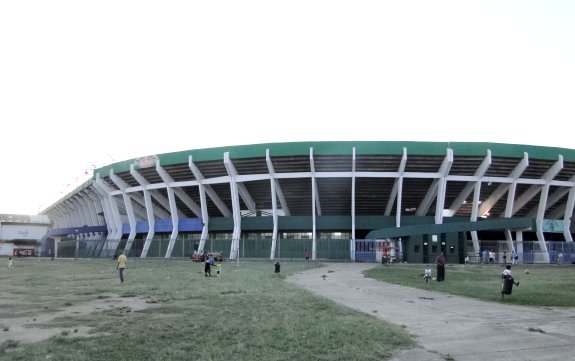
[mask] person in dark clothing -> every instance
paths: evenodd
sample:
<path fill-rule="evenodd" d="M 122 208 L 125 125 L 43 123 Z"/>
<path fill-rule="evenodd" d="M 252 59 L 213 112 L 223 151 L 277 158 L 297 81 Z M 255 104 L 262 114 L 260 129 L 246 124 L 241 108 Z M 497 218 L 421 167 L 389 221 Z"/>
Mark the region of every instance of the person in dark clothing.
<path fill-rule="evenodd" d="M 439 283 L 440 282 L 445 280 L 445 266 L 447 262 L 447 260 L 443 252 L 442 251 L 436 259 L 437 272 L 436 273 L 436 279 Z"/>
<path fill-rule="evenodd" d="M 205 275 L 206 277 L 211 276 L 211 266 L 215 264 L 214 260 L 212 256 L 209 256 L 205 262 L 205 270 L 204 268 Z"/>

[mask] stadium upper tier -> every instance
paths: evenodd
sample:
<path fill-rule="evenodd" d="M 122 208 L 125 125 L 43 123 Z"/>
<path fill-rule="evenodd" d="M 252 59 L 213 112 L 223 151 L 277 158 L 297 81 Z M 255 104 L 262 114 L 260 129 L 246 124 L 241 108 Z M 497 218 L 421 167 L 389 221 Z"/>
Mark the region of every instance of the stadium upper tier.
<path fill-rule="evenodd" d="M 473 222 L 488 218 L 533 218 L 538 241 L 544 242 L 544 221 L 555 220 L 561 224 L 565 240 L 572 241 L 570 230 L 575 198 L 575 150 L 559 148 L 497 143 L 423 142 L 296 142 L 247 145 L 190 150 L 142 157 L 112 164 L 95 170 L 92 178 L 42 212 L 50 217 L 55 229 L 88 226 L 104 226 L 108 239 L 134 238 L 143 231 L 136 226 L 146 224 L 147 239 L 157 231 L 159 222 L 170 221 L 171 238 L 177 238 L 182 220 L 199 219 L 203 238 L 216 229 L 210 228 L 210 219 L 229 219 L 229 230 L 237 238 L 244 229 L 241 219 L 250 216 L 272 217 L 271 227 L 260 231 L 276 233 L 290 228 L 288 222 L 281 222 L 282 217 L 307 217 L 311 226 L 304 231 L 318 232 L 319 217 L 338 216 L 352 217 L 350 223 L 342 227 L 322 225 L 323 230 L 348 230 L 353 238 L 360 238 L 375 230 L 366 222 L 357 221 L 371 217 L 390 217 L 394 227 L 403 227 L 405 217 L 429 217 L 436 226 L 453 217 Z"/>

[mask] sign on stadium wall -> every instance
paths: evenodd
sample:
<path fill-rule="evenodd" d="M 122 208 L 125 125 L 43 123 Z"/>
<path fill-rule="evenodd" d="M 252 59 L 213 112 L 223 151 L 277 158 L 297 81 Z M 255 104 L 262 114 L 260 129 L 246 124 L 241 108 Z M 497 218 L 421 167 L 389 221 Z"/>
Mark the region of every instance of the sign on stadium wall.
<path fill-rule="evenodd" d="M 12 240 L 23 239 L 40 240 L 42 236 L 46 234 L 48 227 L 44 225 L 33 225 L 13 224 L 7 225 L 3 224 L 0 229 L 0 239 L 4 241 L 8 241 Z"/>
<path fill-rule="evenodd" d="M 23 248 L 19 247 L 21 248 L 13 248 L 13 253 L 12 255 L 16 257 L 28 257 L 35 256 L 35 249 L 33 248 Z"/>
<path fill-rule="evenodd" d="M 0 256 L 13 256 L 13 251 L 14 245 L 11 243 L 0 243 Z"/>
<path fill-rule="evenodd" d="M 550 219 L 546 219 L 543 221 L 542 228 L 543 232 L 552 233 L 563 233 L 564 229 L 563 225 L 563 221 L 559 220 Z"/>
<path fill-rule="evenodd" d="M 148 156 L 135 159 L 135 163 L 136 167 L 142 168 L 146 168 L 150 167 L 155 166 L 158 159 L 158 157 L 154 155 L 152 156 Z"/>

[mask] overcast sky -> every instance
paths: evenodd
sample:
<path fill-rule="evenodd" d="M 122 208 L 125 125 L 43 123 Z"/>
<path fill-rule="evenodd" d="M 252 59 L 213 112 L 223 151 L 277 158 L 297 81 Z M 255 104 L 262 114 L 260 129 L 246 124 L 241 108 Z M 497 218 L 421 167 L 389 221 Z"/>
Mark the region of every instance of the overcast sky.
<path fill-rule="evenodd" d="M 79 1 L 44 1 L 6 0 L 0 2 L 0 149 L 3 158 L 0 179 L 0 213 L 37 214 L 89 178 L 91 168 L 141 156 L 217 146 L 275 142 L 340 140 L 463 141 L 530 144 L 575 149 L 573 125 L 575 118 L 575 1 L 406 1 L 313 1 L 246 1 Z"/>

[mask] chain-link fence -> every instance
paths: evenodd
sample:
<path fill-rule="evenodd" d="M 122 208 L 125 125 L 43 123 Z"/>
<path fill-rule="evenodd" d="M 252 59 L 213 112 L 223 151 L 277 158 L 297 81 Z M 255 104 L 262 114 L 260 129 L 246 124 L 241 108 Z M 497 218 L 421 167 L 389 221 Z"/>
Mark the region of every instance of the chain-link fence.
<path fill-rule="evenodd" d="M 127 240 L 122 241 L 101 239 L 99 240 L 64 240 L 58 243 L 58 257 L 93 258 L 101 258 L 112 257 L 120 251 L 125 249 Z M 330 260 L 350 260 L 350 241 L 345 239 L 316 239 L 316 258 Z M 277 239 L 274 259 L 304 259 L 304 253 L 307 248 L 310 254 L 312 253 L 312 239 Z M 247 239 L 241 238 L 239 242 L 239 258 L 260 259 L 270 259 L 272 244 L 272 239 Z M 171 254 L 171 258 L 191 258 L 193 252 L 199 248 L 200 239 L 177 239 L 174 243 Z M 229 256 L 232 239 L 207 239 L 204 246 L 204 252 L 219 252 L 225 258 Z M 146 256 L 151 258 L 158 257 L 165 257 L 170 243 L 170 239 L 160 238 L 151 240 Z M 127 255 L 131 257 L 141 257 L 145 240 L 134 240 Z"/>
<path fill-rule="evenodd" d="M 125 248 L 126 240 L 119 241 L 100 239 L 98 240 L 62 240 L 58 246 L 58 257 L 93 258 L 110 258 Z M 497 241 L 482 241 L 480 253 L 475 253 L 472 242 L 468 240 L 466 248 L 471 263 L 490 263 L 488 251 L 494 252 L 493 263 L 504 263 L 503 255 L 507 254 L 506 263 L 512 263 L 512 252 L 507 241 L 499 240 Z M 316 239 L 316 259 L 324 260 L 345 261 L 351 261 L 351 242 L 347 239 Z M 294 260 L 303 259 L 306 248 L 312 254 L 312 239 L 277 239 L 274 259 Z M 270 259 L 272 244 L 272 239 L 255 239 L 241 238 L 239 242 L 239 257 L 243 259 Z M 575 244 L 566 242 L 546 242 L 550 263 L 557 263 L 570 264 L 575 262 Z M 545 262 L 544 254 L 540 248 L 539 241 L 522 241 L 522 249 L 514 243 L 518 258 L 517 263 L 529 264 Z M 382 262 L 381 251 L 370 245 L 373 241 L 356 241 L 355 261 L 366 262 Z M 174 243 L 171 258 L 189 258 L 199 246 L 199 238 L 190 238 L 186 239 L 177 239 Z M 203 250 L 207 252 L 219 252 L 225 258 L 229 257 L 232 239 L 207 239 Z M 146 257 L 153 258 L 165 258 L 170 241 L 166 237 L 151 240 Z M 128 253 L 128 257 L 140 257 L 146 240 L 138 239 L 133 241 L 132 245 Z M 401 260 L 399 252 L 397 256 Z"/>

